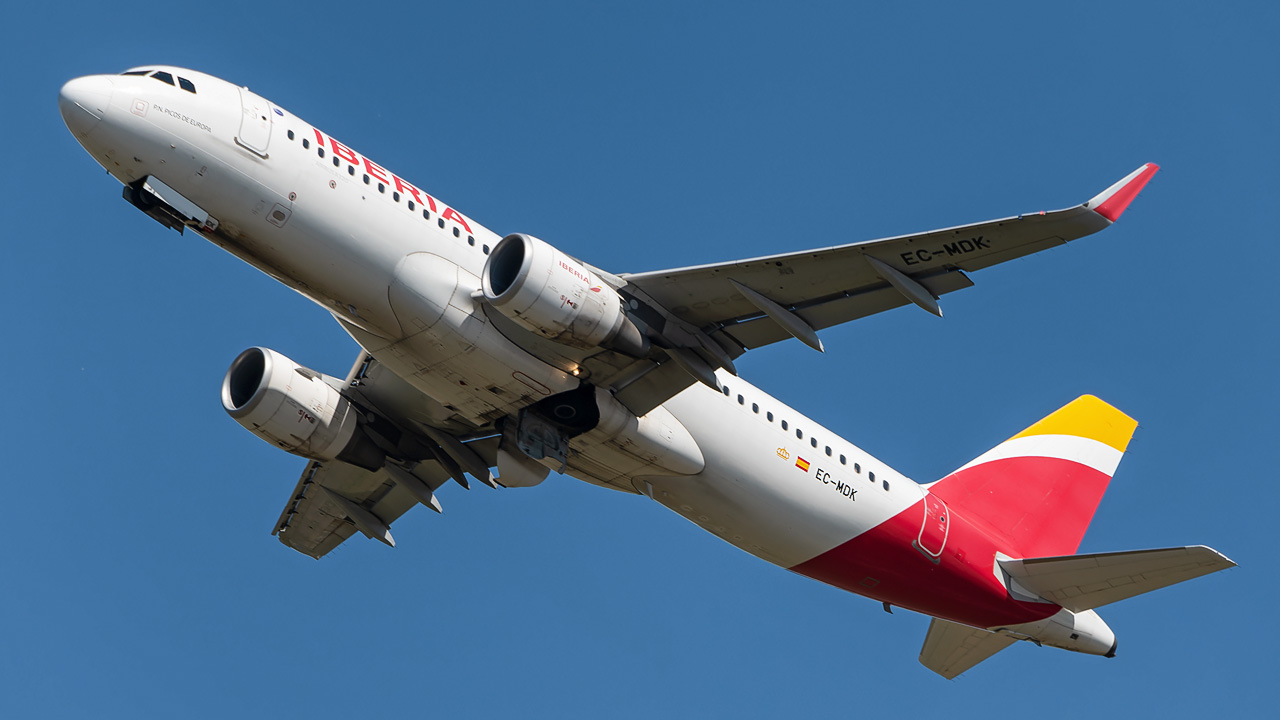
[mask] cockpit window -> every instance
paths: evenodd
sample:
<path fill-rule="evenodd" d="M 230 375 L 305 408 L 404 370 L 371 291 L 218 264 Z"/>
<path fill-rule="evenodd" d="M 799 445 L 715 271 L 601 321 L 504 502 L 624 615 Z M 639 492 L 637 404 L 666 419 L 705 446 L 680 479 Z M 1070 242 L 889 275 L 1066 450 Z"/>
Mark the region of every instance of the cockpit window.
<path fill-rule="evenodd" d="M 152 71 L 145 69 L 143 70 L 133 70 L 120 73 L 123 76 L 139 76 L 146 75 Z"/>
<path fill-rule="evenodd" d="M 194 84 L 190 81 L 181 77 L 177 77 L 180 88 L 184 90 L 195 95 L 196 91 Z"/>
<path fill-rule="evenodd" d="M 157 71 L 151 75 L 151 77 L 166 83 L 172 86 L 175 84 L 172 76 L 170 73 L 163 71 Z"/>

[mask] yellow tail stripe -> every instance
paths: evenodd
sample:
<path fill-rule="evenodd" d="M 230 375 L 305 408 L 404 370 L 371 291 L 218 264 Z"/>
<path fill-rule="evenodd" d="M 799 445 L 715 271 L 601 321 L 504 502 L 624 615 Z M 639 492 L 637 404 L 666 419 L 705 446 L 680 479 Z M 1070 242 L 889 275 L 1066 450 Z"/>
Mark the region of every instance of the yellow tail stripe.
<path fill-rule="evenodd" d="M 1107 445 L 1123 454 L 1137 426 L 1137 421 L 1098 398 L 1090 395 L 1083 395 L 1010 439 L 1041 435 L 1068 435 L 1092 439 Z"/>

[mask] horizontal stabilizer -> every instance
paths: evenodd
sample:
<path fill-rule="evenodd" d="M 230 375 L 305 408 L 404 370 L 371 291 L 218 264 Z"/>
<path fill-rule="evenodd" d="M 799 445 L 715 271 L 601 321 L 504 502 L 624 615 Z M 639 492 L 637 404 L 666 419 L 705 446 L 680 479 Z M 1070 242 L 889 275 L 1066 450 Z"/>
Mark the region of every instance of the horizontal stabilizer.
<path fill-rule="evenodd" d="M 1088 610 L 1234 566 L 1233 562 L 1213 549 L 1203 546 L 1185 547 L 1053 557 L 999 560 L 1000 566 L 1021 588 L 1074 612 Z"/>
<path fill-rule="evenodd" d="M 919 659 L 924 666 L 948 679 L 952 679 L 1015 642 L 1016 638 L 935 618 L 931 623 Z"/>

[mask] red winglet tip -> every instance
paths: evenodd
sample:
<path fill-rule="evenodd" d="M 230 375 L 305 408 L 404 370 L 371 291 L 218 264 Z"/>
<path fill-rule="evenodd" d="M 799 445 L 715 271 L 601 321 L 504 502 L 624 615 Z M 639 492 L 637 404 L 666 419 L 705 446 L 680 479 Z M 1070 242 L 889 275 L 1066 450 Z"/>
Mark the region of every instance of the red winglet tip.
<path fill-rule="evenodd" d="M 1111 222 L 1117 221 L 1133 200 L 1141 191 L 1159 169 L 1158 165 L 1154 163 L 1147 163 L 1096 197 L 1088 203 L 1088 207 Z"/>

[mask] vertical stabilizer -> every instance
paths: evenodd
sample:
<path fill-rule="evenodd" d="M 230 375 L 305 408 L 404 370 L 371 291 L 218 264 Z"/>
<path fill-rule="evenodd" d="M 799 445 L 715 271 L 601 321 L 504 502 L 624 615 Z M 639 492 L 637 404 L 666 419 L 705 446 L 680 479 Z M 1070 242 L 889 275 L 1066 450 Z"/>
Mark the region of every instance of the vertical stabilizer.
<path fill-rule="evenodd" d="M 938 496 L 955 511 L 980 524 L 1003 545 L 1002 551 L 1012 557 L 1060 556 L 1074 554 L 1136 428 L 1137 422 L 1098 398 L 1086 395 L 1077 399 L 930 486 L 928 491 Z"/>

